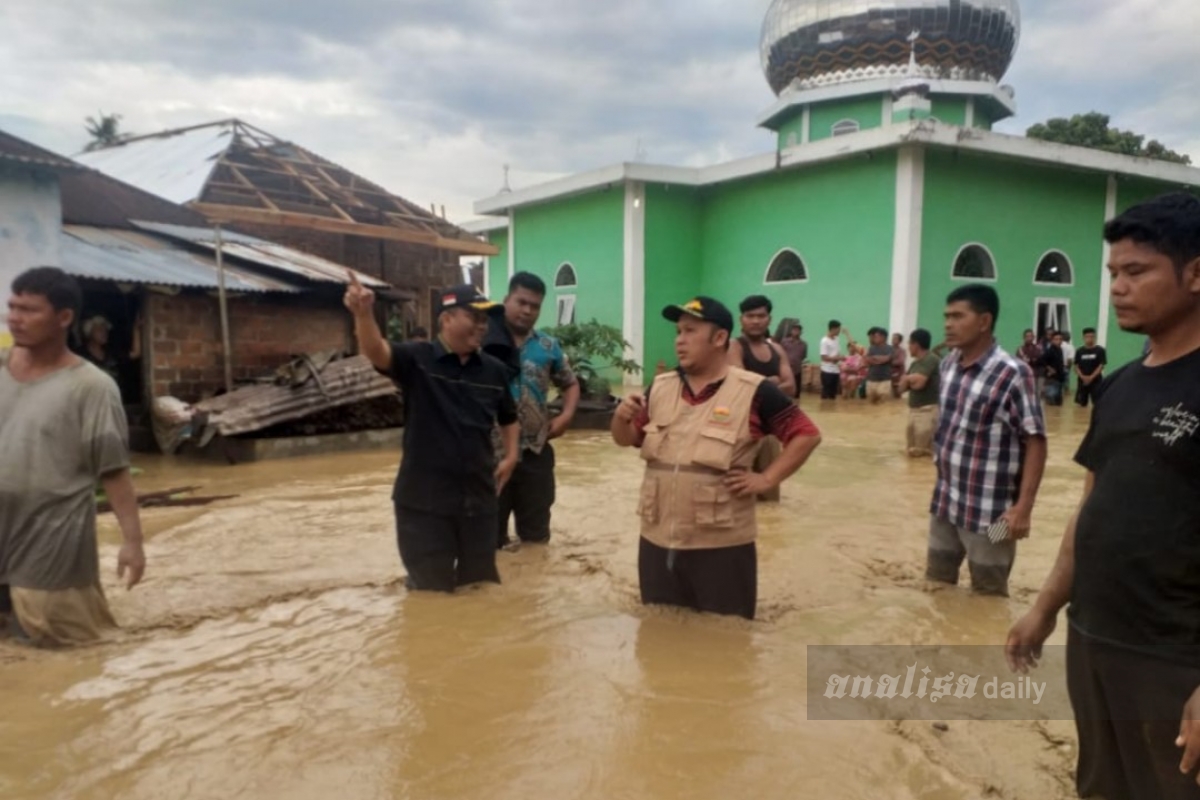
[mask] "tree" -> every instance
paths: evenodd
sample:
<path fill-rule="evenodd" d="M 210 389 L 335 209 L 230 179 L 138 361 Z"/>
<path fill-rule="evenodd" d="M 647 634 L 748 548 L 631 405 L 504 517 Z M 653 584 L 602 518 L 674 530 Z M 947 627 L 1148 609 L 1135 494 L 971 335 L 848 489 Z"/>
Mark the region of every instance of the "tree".
<path fill-rule="evenodd" d="M 626 351 L 632 346 L 623 338 L 621 330 L 592 320 L 586 323 L 565 325 L 547 329 L 546 333 L 557 338 L 581 384 L 581 389 L 585 397 L 596 398 L 607 398 L 612 390 L 609 383 L 600 373 L 601 369 L 612 368 L 629 375 L 641 369 L 636 362 L 625 357 Z"/>
<path fill-rule="evenodd" d="M 1157 140 L 1146 141 L 1145 136 L 1110 127 L 1110 116 L 1096 112 L 1078 114 L 1068 118 L 1056 118 L 1031 126 L 1026 133 L 1028 137 L 1047 141 L 1096 149 L 1125 155 L 1142 157 L 1189 165 L 1191 161 L 1190 157 L 1170 150 Z"/>
<path fill-rule="evenodd" d="M 128 138 L 130 134 L 120 132 L 119 127 L 122 116 L 118 114 L 105 114 L 100 111 L 98 119 L 90 116 L 86 118 L 86 129 L 92 139 L 85 147 L 85 151 L 91 151 L 118 144 Z"/>

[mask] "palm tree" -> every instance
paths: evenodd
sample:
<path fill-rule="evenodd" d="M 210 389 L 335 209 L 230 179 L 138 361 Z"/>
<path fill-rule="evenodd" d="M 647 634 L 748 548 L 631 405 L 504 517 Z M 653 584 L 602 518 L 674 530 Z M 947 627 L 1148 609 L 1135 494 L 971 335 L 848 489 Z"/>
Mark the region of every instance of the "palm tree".
<path fill-rule="evenodd" d="M 118 114 L 105 114 L 100 111 L 98 119 L 90 116 L 86 119 L 86 129 L 92 139 L 85 147 L 85 151 L 91 151 L 118 144 L 130 135 L 119 132 L 119 126 L 122 116 Z"/>

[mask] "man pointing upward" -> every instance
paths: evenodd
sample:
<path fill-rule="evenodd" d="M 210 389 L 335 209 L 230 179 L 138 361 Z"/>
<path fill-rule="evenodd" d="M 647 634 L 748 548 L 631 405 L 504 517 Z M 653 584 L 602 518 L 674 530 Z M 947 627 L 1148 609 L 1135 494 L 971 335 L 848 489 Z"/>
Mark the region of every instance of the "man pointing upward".
<path fill-rule="evenodd" d="M 354 317 L 355 336 L 361 353 L 399 385 L 404 395 L 404 450 L 393 494 L 399 551 L 408 574 L 407 585 L 413 589 L 452 592 L 455 587 L 481 581 L 500 582 L 495 559 L 495 525 L 498 495 L 517 463 L 519 430 L 514 402 L 508 388 L 508 373 L 503 363 L 479 350 L 489 315 L 503 313 L 503 306 L 488 300 L 471 285 L 459 285 L 443 291 L 437 307 L 437 336 L 430 342 L 389 343 L 380 332 L 373 315 L 375 296 L 351 270 L 344 302 Z M 502 428 L 505 456 L 497 466 L 490 433 L 496 423 Z"/>

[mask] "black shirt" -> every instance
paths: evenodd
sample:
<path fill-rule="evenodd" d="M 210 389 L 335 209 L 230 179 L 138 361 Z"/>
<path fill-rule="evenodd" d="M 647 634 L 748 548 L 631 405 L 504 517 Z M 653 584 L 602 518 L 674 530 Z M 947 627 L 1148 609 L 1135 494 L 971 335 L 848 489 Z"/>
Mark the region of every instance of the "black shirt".
<path fill-rule="evenodd" d="M 775 377 L 781 377 L 781 356 L 770 341 L 766 342 L 770 355 L 767 361 L 760 361 L 754 354 L 750 341 L 747 337 L 743 336 L 737 339 L 742 349 L 742 369 L 768 378 Z"/>
<path fill-rule="evenodd" d="M 494 475 L 496 461 L 490 435 L 494 424 L 507 425 L 517 422 L 515 404 L 508 386 L 508 374 L 504 364 L 487 354 L 475 353 L 464 364 L 459 356 L 445 349 L 439 341 L 392 344 L 392 366 L 389 374 L 404 391 L 404 451 L 392 497 L 399 505 L 419 511 L 449 515 L 493 515 L 497 512 Z"/>
<path fill-rule="evenodd" d="M 1172 644 L 1200 645 L 1200 350 L 1165 365 L 1151 368 L 1135 361 L 1106 378 L 1087 433 L 1075 460 L 1096 475 L 1094 489 L 1079 515 L 1076 532 L 1074 582 L 1069 616 L 1072 623 L 1085 634 L 1127 646 L 1145 648 Z"/>
<path fill-rule="evenodd" d="M 1051 344 L 1043 351 L 1042 365 L 1045 377 L 1054 381 L 1064 381 L 1067 377 L 1063 350 L 1058 346 Z"/>
<path fill-rule="evenodd" d="M 1080 373 L 1085 376 L 1090 377 L 1098 370 L 1104 368 L 1107 364 L 1107 358 L 1105 348 L 1099 346 L 1079 348 L 1076 352 L 1075 363 Z"/>

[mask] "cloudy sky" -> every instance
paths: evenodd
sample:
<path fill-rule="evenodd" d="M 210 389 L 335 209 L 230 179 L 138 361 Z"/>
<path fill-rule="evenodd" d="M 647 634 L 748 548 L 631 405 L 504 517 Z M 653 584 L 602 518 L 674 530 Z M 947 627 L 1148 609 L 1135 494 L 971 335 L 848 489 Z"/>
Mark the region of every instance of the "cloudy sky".
<path fill-rule="evenodd" d="M 145 133 L 235 116 L 328 157 L 416 202 L 444 204 L 451 219 L 470 218 L 472 200 L 495 193 L 502 185 L 504 164 L 511 164 L 513 187 L 641 156 L 658 163 L 697 165 L 769 150 L 773 141 L 753 121 L 774 99 L 760 71 L 758 33 L 770 0 L 344 0 L 102 0 L 4 0 L 0 7 L 0 128 L 69 155 L 85 144 L 84 118 L 100 111 L 122 113 L 124 130 Z M 1200 4 L 1194 0 L 1023 0 L 1023 41 L 1006 81 L 1016 86 L 1020 115 L 1002 128 L 1013 133 L 1047 117 L 1098 110 L 1112 114 L 1115 124 L 1149 134 L 1200 162 L 1200 54 L 1194 40 L 1200 29 Z"/>

